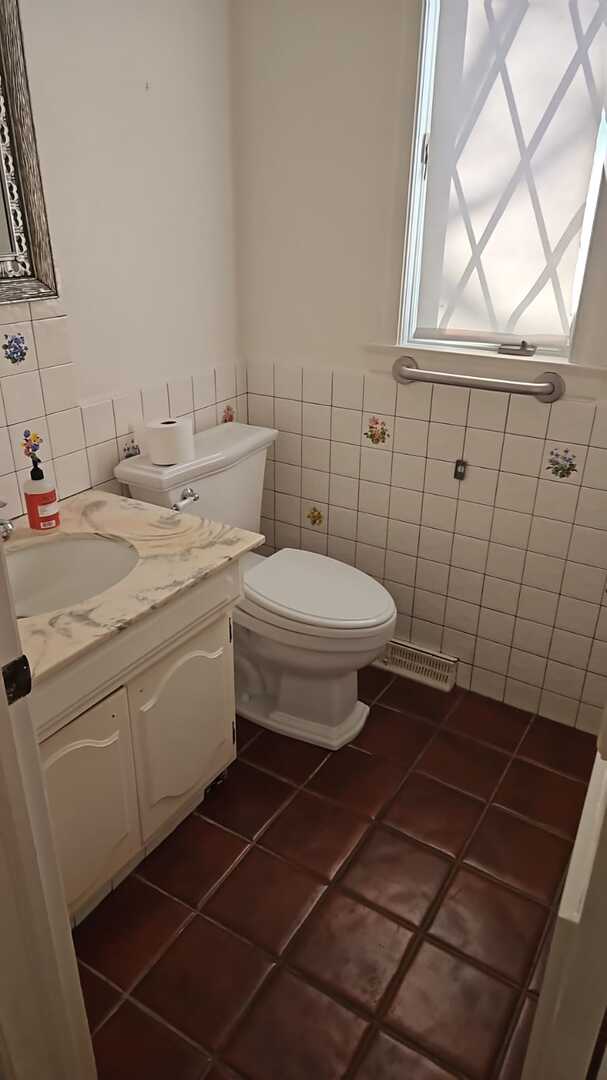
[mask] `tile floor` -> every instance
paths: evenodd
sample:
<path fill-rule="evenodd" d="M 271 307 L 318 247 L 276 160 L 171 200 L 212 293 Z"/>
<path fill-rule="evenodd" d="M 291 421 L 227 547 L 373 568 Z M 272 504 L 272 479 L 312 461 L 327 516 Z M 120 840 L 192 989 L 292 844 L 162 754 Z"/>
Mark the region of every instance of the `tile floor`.
<path fill-rule="evenodd" d="M 515 1080 L 519 1076 L 538 993 L 546 947 L 594 756 L 593 737 L 456 689 L 448 696 L 369 668 L 360 675 L 361 695 L 373 705 L 366 727 L 355 743 L 333 754 L 239 722 L 239 756 L 222 785 L 75 930 L 75 939 L 101 1080 L 225 1080 L 239 1076 L 253 1080 L 462 1080 Z"/>

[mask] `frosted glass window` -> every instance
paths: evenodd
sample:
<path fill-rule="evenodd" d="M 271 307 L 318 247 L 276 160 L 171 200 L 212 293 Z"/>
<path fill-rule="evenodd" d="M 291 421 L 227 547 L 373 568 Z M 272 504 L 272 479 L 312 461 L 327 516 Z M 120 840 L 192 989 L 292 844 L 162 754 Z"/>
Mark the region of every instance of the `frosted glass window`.
<path fill-rule="evenodd" d="M 607 0 L 445 0 L 426 3 L 401 324 L 401 340 L 488 345 L 529 341 L 540 348 L 567 354 L 584 250 L 580 244 L 594 162 L 604 146 L 598 135 L 605 103 L 605 75 L 607 47 Z"/>

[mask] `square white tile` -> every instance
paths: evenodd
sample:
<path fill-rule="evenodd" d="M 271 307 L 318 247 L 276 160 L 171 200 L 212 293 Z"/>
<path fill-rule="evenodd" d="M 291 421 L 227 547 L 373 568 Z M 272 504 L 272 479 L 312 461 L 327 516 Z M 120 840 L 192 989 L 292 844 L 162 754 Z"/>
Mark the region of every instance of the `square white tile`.
<path fill-rule="evenodd" d="M 593 426 L 595 415 L 595 403 L 571 400 L 565 398 L 553 403 L 551 407 L 547 438 L 551 440 L 588 444 Z"/>
<path fill-rule="evenodd" d="M 390 484 L 392 458 L 391 454 L 383 453 L 376 448 L 367 448 L 363 447 L 361 450 L 360 467 L 360 473 L 361 479 L 387 484 Z"/>
<path fill-rule="evenodd" d="M 356 546 L 356 542 L 339 537 L 329 535 L 327 552 L 329 556 L 352 566 L 355 564 Z"/>
<path fill-rule="evenodd" d="M 454 472 L 452 463 L 445 461 L 433 459 L 428 459 L 426 464 L 425 487 L 425 491 L 432 494 L 446 496 L 452 498 L 457 498 L 459 494 L 460 482 L 454 478 Z"/>
<path fill-rule="evenodd" d="M 532 515 L 496 508 L 494 513 L 491 531 L 491 536 L 493 540 L 499 543 L 523 548 L 527 546 L 531 527 Z"/>
<path fill-rule="evenodd" d="M 519 595 L 519 584 L 501 579 L 485 576 L 482 597 L 482 606 L 493 610 L 511 614 L 516 612 Z"/>
<path fill-rule="evenodd" d="M 470 465 L 466 470 L 464 478 L 460 483 L 460 496 L 470 502 L 480 503 L 491 506 L 494 504 L 499 473 L 494 470 Z"/>
<path fill-rule="evenodd" d="M 330 452 L 330 461 L 332 473 L 353 477 L 358 477 L 360 470 L 360 447 L 336 442 L 332 442 Z"/>
<path fill-rule="evenodd" d="M 518 617 L 515 622 L 513 644 L 518 649 L 528 653 L 533 653 L 546 658 L 549 652 L 553 630 L 551 626 L 538 623 L 534 621 Z"/>
<path fill-rule="evenodd" d="M 547 665 L 544 684 L 545 690 L 573 698 L 578 698 L 581 693 L 584 680 L 584 672 L 570 665 L 560 663 L 549 659 Z"/>
<path fill-rule="evenodd" d="M 275 398 L 267 396 L 248 393 L 248 400 L 249 423 L 255 426 L 270 427 L 274 427 L 275 421 L 274 409 L 275 403 Z"/>
<path fill-rule="evenodd" d="M 607 578 L 607 572 L 603 569 L 568 561 L 565 566 L 565 570 L 561 590 L 564 595 L 596 603 L 605 593 Z"/>
<path fill-rule="evenodd" d="M 449 568 L 447 564 L 443 563 L 439 563 L 419 558 L 417 561 L 417 566 L 415 580 L 416 587 L 431 592 L 435 592 L 447 596 L 449 577 Z"/>
<path fill-rule="evenodd" d="M 195 411 L 194 416 L 194 429 L 195 433 L 207 430 L 217 425 L 217 410 L 215 405 L 210 405 Z"/>
<path fill-rule="evenodd" d="M 404 418 L 397 418 L 395 423 L 394 450 L 404 454 L 425 457 L 427 452 L 428 432 L 428 425 L 427 421 Z"/>
<path fill-rule="evenodd" d="M 554 592 L 560 592 L 565 563 L 562 559 L 528 551 L 526 560 L 523 579 L 524 584 Z"/>
<path fill-rule="evenodd" d="M 478 428 L 467 428 L 464 446 L 464 457 L 468 464 L 491 469 L 499 468 L 504 435 L 502 433 Z"/>
<path fill-rule="evenodd" d="M 425 474 L 427 465 L 425 457 L 399 453 L 394 453 L 392 459 L 391 483 L 396 486 L 412 490 L 423 491 L 425 484 Z"/>
<path fill-rule="evenodd" d="M 510 653 L 509 647 L 505 645 L 484 639 L 478 639 L 474 661 L 476 665 L 487 670 L 501 674 L 505 674 L 507 670 Z"/>
<path fill-rule="evenodd" d="M 304 500 L 309 500 L 320 501 L 326 503 L 329 501 L 329 474 L 318 470 L 306 469 L 301 469 L 301 495 Z"/>
<path fill-rule="evenodd" d="M 426 591 L 416 587 L 414 597 L 413 610 L 413 614 L 415 618 L 430 622 L 442 624 L 444 619 L 446 601 L 446 597 L 437 593 Z"/>
<path fill-rule="evenodd" d="M 266 363 L 255 361 L 251 361 L 247 367 L 247 384 L 249 393 L 274 396 L 274 369 L 272 363 Z"/>
<path fill-rule="evenodd" d="M 363 408 L 365 412 L 394 415 L 396 406 L 396 393 L 397 385 L 390 372 L 385 374 L 366 374 L 364 380 Z"/>
<path fill-rule="evenodd" d="M 358 512 L 357 541 L 379 547 L 385 547 L 387 538 L 388 518 L 366 513 L 359 513 Z"/>
<path fill-rule="evenodd" d="M 466 425 L 469 397 L 469 390 L 459 387 L 435 385 L 433 390 L 431 410 L 431 420 L 454 425 Z"/>
<path fill-rule="evenodd" d="M 389 516 L 394 519 L 411 522 L 418 525 L 421 522 L 423 497 L 421 492 L 416 492 L 394 487 L 391 490 L 389 505 Z"/>
<path fill-rule="evenodd" d="M 329 439 L 331 436 L 331 407 L 304 402 L 302 409 L 302 428 L 304 436 L 310 436 L 318 438 Z"/>
<path fill-rule="evenodd" d="M 46 318 L 33 324 L 39 368 L 54 367 L 71 363 L 71 357 L 67 316 L 55 318 Z"/>
<path fill-rule="evenodd" d="M 301 434 L 302 430 L 302 407 L 301 402 L 293 400 L 276 398 L 274 401 L 274 422 L 279 431 L 286 431 Z"/>
<path fill-rule="evenodd" d="M 480 609 L 480 615 L 478 623 L 478 632 L 479 636 L 497 642 L 509 645 L 512 640 L 515 619 L 511 613 L 498 611 L 484 607 Z"/>
<path fill-rule="evenodd" d="M 304 436 L 301 440 L 301 462 L 304 467 L 329 471 L 330 463 L 330 440 L 321 438 Z M 292 438 L 301 438 L 298 436 L 289 436 Z"/>
<path fill-rule="evenodd" d="M 354 410 L 361 412 L 363 408 L 363 375 L 355 372 L 333 370 L 332 404 L 337 407 Z"/>
<path fill-rule="evenodd" d="M 114 469 L 119 459 L 118 446 L 115 438 L 104 443 L 100 443 L 89 447 L 87 452 L 91 481 L 93 485 L 100 484 L 113 478 Z"/>
<path fill-rule="evenodd" d="M 140 391 L 136 390 L 120 396 L 113 399 L 113 406 L 116 434 L 120 437 L 133 433 L 143 425 L 143 416 Z"/>
<path fill-rule="evenodd" d="M 510 434 L 506 434 L 504 440 L 501 463 L 502 470 L 512 473 L 535 477 L 539 476 L 540 469 L 544 452 L 544 444 L 542 440 L 529 437 Z"/>
<path fill-rule="evenodd" d="M 574 726 L 577 708 L 577 703 L 574 699 L 565 697 L 561 695 L 544 689 L 541 695 L 539 709 L 540 715 L 555 721 L 570 726 Z"/>
<path fill-rule="evenodd" d="M 452 566 L 449 578 L 448 591 L 449 595 L 457 599 L 464 600 L 476 604 L 480 604 L 483 587 L 483 574 L 479 573 L 473 571 Z"/>
<path fill-rule="evenodd" d="M 598 707 L 603 707 L 607 701 L 607 680 L 604 676 L 589 672 L 586 677 L 582 693 L 583 701 Z"/>
<path fill-rule="evenodd" d="M 427 453 L 428 458 L 436 458 L 453 462 L 462 457 L 464 441 L 464 427 L 448 424 L 431 422 L 429 426 Z"/>
<path fill-rule="evenodd" d="M 417 525 L 405 522 L 390 520 L 388 526 L 387 541 L 387 545 L 390 550 L 410 555 L 415 555 L 417 554 L 420 529 Z"/>
<path fill-rule="evenodd" d="M 607 448 L 607 401 L 597 403 L 595 418 L 590 440 L 591 445 L 597 447 Z"/>
<path fill-rule="evenodd" d="M 27 371 L 36 370 L 38 366 L 36 349 L 31 321 L 3 324 L 0 333 L 0 375 L 5 376 L 23 373 Z"/>
<path fill-rule="evenodd" d="M 357 519 L 357 514 L 356 510 L 332 506 L 329 508 L 328 523 L 329 534 L 351 540 L 356 539 Z"/>
<path fill-rule="evenodd" d="M 144 419 L 145 423 L 167 416 L 169 412 L 168 391 L 167 383 L 162 383 L 142 389 L 142 404 Z"/>
<path fill-rule="evenodd" d="M 560 490 L 569 486 L 579 486 L 583 475 L 587 452 L 587 447 L 569 442 L 564 446 L 555 446 L 554 442 L 546 441 L 544 445 L 544 453 L 541 471 L 541 475 L 549 482 L 558 484 Z M 566 475 L 561 475 L 559 470 L 565 464 L 567 468 L 573 465 L 573 471 Z"/>
<path fill-rule="evenodd" d="M 500 432 L 505 429 L 509 398 L 507 394 L 497 391 L 491 391 L 471 390 L 468 417 L 468 426 L 476 428 L 484 428 Z"/>
<path fill-rule="evenodd" d="M 90 487 L 91 483 L 87 455 L 85 449 L 56 459 L 54 465 L 58 495 L 60 499 L 66 498 Z"/>
<path fill-rule="evenodd" d="M 0 379 L 0 383 L 7 423 L 9 425 L 21 422 L 33 415 L 40 415 L 49 410 L 44 408 L 39 371 L 33 371 L 7 377 Z"/>
<path fill-rule="evenodd" d="M 550 649 L 550 659 L 562 663 L 568 664 L 579 669 L 585 669 L 588 664 L 592 643 L 591 638 L 556 628 L 553 633 Z"/>
<path fill-rule="evenodd" d="M 567 522 L 573 521 L 575 515 L 578 496 L 578 489 L 576 485 L 563 484 L 556 488 L 554 483 L 548 480 L 540 479 L 538 487 L 534 511 L 539 516 Z"/>
<path fill-rule="evenodd" d="M 362 418 L 360 412 L 348 409 L 333 407 L 331 419 L 331 436 L 334 440 L 345 443 L 356 444 L 360 444 L 360 434 Z"/>
<path fill-rule="evenodd" d="M 572 531 L 572 526 L 568 523 L 537 517 L 533 517 L 528 545 L 530 550 L 543 554 L 566 557 Z"/>
<path fill-rule="evenodd" d="M 453 540 L 453 533 L 422 526 L 419 531 L 419 556 L 430 560 L 447 563 L 450 561 L 451 551 Z"/>
<path fill-rule="evenodd" d="M 332 392 L 332 372 L 328 370 L 303 367 L 303 401 L 308 403 L 319 404 L 328 406 L 331 404 Z"/>
<path fill-rule="evenodd" d="M 456 532 L 481 539 L 488 539 L 491 531 L 492 507 L 468 502 L 460 499 L 457 510 L 456 521 Z"/>
<path fill-rule="evenodd" d="M 556 626 L 562 629 L 590 637 L 594 634 L 600 607 L 595 603 L 591 603 L 567 596 L 560 596 L 556 618 Z"/>
<path fill-rule="evenodd" d="M 517 613 L 519 617 L 542 623 L 546 625 L 554 625 L 558 602 L 558 595 L 550 592 L 527 585 L 521 587 L 518 609 Z"/>
<path fill-rule="evenodd" d="M 215 387 L 215 374 L 214 369 L 210 368 L 200 372 L 193 376 L 194 409 L 200 409 L 215 403 L 217 399 Z"/>
<path fill-rule="evenodd" d="M 388 510 L 390 502 L 390 494 L 391 488 L 387 485 L 377 484 L 367 481 L 361 480 L 358 491 L 358 507 L 362 512 L 386 516 L 388 516 Z M 401 489 L 395 489 L 392 494 L 398 494 Z M 392 514 L 389 516 L 399 517 L 399 514 Z M 402 520 L 410 520 L 408 517 Z M 350 482 L 356 484 L 355 480 Z"/>
<path fill-rule="evenodd" d="M 386 551 L 385 573 L 387 578 L 394 582 L 409 585 L 413 585 L 415 580 L 416 564 L 417 559 L 413 556 L 390 550 Z"/>
<path fill-rule="evenodd" d="M 508 671 L 510 677 L 522 682 L 531 684 L 539 687 L 543 684 L 546 668 L 546 659 L 540 656 L 514 648 L 511 652 Z"/>
<path fill-rule="evenodd" d="M 607 490 L 607 449 L 601 449 L 593 447 L 589 449 L 583 478 L 584 485 L 591 488 L 596 488 L 600 490 Z"/>
<path fill-rule="evenodd" d="M 585 487 L 580 490 L 578 503 L 575 518 L 576 524 L 607 530 L 607 490 L 603 491 Z"/>
<path fill-rule="evenodd" d="M 292 433 L 280 432 L 276 441 L 275 448 L 275 454 L 276 460 L 289 464 L 302 465 L 302 436 Z M 316 467 L 313 463 L 305 462 L 310 467 Z"/>
<path fill-rule="evenodd" d="M 5 475 L 10 472 L 14 471 L 15 468 L 9 435 L 9 429 L 2 427 L 0 430 L 0 476 Z"/>
<path fill-rule="evenodd" d="M 471 634 L 465 633 L 460 630 L 456 630 L 449 627 L 445 627 L 443 636 L 442 651 L 447 655 L 451 655 L 463 661 L 471 662 L 474 656 L 476 638 Z"/>
<path fill-rule="evenodd" d="M 480 608 L 474 604 L 452 598 L 448 598 L 446 603 L 444 620 L 447 627 L 470 634 L 476 633 L 479 618 Z"/>
<path fill-rule="evenodd" d="M 500 472 L 496 496 L 496 505 L 503 509 L 509 509 L 524 513 L 532 513 L 534 504 L 537 484 L 536 478 L 514 474 L 507 472 Z"/>
<path fill-rule="evenodd" d="M 530 713 L 535 713 L 538 709 L 541 691 L 539 687 L 535 687 L 518 681 L 507 676 L 504 697 L 504 702 L 514 707 Z"/>
<path fill-rule="evenodd" d="M 339 506 L 357 510 L 359 498 L 358 493 L 359 483 L 356 478 L 332 474 L 330 478 L 329 501 L 332 506 Z M 374 487 L 382 487 L 379 485 L 368 485 Z"/>
<path fill-rule="evenodd" d="M 20 516 L 23 512 L 21 496 L 16 474 L 13 471 L 3 476 L 0 476 L 0 501 L 5 504 L 2 508 L 2 514 L 9 519 Z"/>
<path fill-rule="evenodd" d="M 82 414 L 86 443 L 88 445 L 104 442 L 116 436 L 116 429 L 112 401 L 103 401 L 82 406 Z"/>
<path fill-rule="evenodd" d="M 48 418 L 49 433 L 54 457 L 56 457 L 74 452 L 83 448 L 85 444 L 82 416 L 80 408 L 75 408 L 66 411 L 52 414 Z"/>
<path fill-rule="evenodd" d="M 397 389 L 396 416 L 429 421 L 432 395 L 432 384 L 411 383 L 409 384 L 399 384 Z"/>
<path fill-rule="evenodd" d="M 484 572 L 487 558 L 488 544 L 487 540 L 482 540 L 457 534 L 454 537 L 451 558 L 452 565 L 465 569 Z"/>
<path fill-rule="evenodd" d="M 275 392 L 276 397 L 298 401 L 302 401 L 302 366 L 297 366 L 291 367 L 284 365 L 277 365 L 274 370 Z"/>
<path fill-rule="evenodd" d="M 569 559 L 575 561 L 607 570 L 607 533 L 603 530 L 594 529 L 574 524 L 569 552 Z"/>
<path fill-rule="evenodd" d="M 299 496 L 301 495 L 301 475 L 302 469 L 298 466 L 292 465 L 277 461 L 275 469 L 275 490 L 282 493 Z"/>
<path fill-rule="evenodd" d="M 537 401 L 535 398 L 511 395 L 506 426 L 506 430 L 513 434 L 536 437 L 541 439 L 545 438 L 550 417 L 550 405 Z"/>
<path fill-rule="evenodd" d="M 431 494 L 425 494 L 423 499 L 422 514 L 422 522 L 424 526 L 454 532 L 457 506 L 456 500 Z"/>
<path fill-rule="evenodd" d="M 284 523 L 294 525 L 300 525 L 302 512 L 301 509 L 301 499 L 296 496 L 286 494 L 281 492 L 277 492 L 275 498 L 275 512 L 277 520 Z"/>
<path fill-rule="evenodd" d="M 215 384 L 217 401 L 222 401 L 236 397 L 236 370 L 233 364 L 225 363 L 215 369 Z M 169 397 L 171 397 L 171 384 L 169 381 Z M 182 411 L 187 412 L 192 410 L 187 408 Z M 177 390 L 178 395 L 183 391 Z M 173 415 L 180 415 L 177 412 Z"/>
<path fill-rule="evenodd" d="M 318 500 L 301 500 L 301 523 L 304 531 L 311 531 L 315 534 L 326 533 L 328 529 L 328 505 Z"/>
<path fill-rule="evenodd" d="M 518 583 L 522 581 L 526 554 L 523 549 L 491 542 L 489 546 L 486 570 L 488 575 Z"/>

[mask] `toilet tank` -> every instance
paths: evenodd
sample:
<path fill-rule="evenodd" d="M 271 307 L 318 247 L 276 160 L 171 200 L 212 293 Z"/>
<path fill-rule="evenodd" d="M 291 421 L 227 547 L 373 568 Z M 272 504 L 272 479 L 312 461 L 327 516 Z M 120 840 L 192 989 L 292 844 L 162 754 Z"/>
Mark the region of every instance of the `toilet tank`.
<path fill-rule="evenodd" d="M 277 430 L 230 422 L 199 433 L 194 437 L 195 457 L 191 462 L 170 466 L 154 466 L 147 455 L 143 454 L 121 461 L 113 471 L 117 479 L 128 486 L 131 497 L 150 503 L 169 507 L 181 500 L 185 488 L 192 487 L 200 499 L 188 506 L 186 510 L 199 516 L 253 531 L 259 532 L 264 475 L 267 453 L 278 435 Z"/>

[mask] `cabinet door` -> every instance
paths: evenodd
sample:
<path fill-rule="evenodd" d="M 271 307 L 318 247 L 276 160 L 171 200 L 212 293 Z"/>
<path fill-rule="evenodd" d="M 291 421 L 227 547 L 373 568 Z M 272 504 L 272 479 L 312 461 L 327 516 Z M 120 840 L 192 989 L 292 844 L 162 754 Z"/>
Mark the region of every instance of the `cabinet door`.
<path fill-rule="evenodd" d="M 141 847 L 141 842 L 126 690 L 120 689 L 42 743 L 40 751 L 45 776 L 50 815 L 69 908 L 76 908 L 117 873 Z"/>
<path fill-rule="evenodd" d="M 234 757 L 234 681 L 230 619 L 224 615 L 177 647 L 128 685 L 129 704 L 132 719 L 139 800 L 144 839 L 148 838 L 194 794 L 226 767 Z"/>

